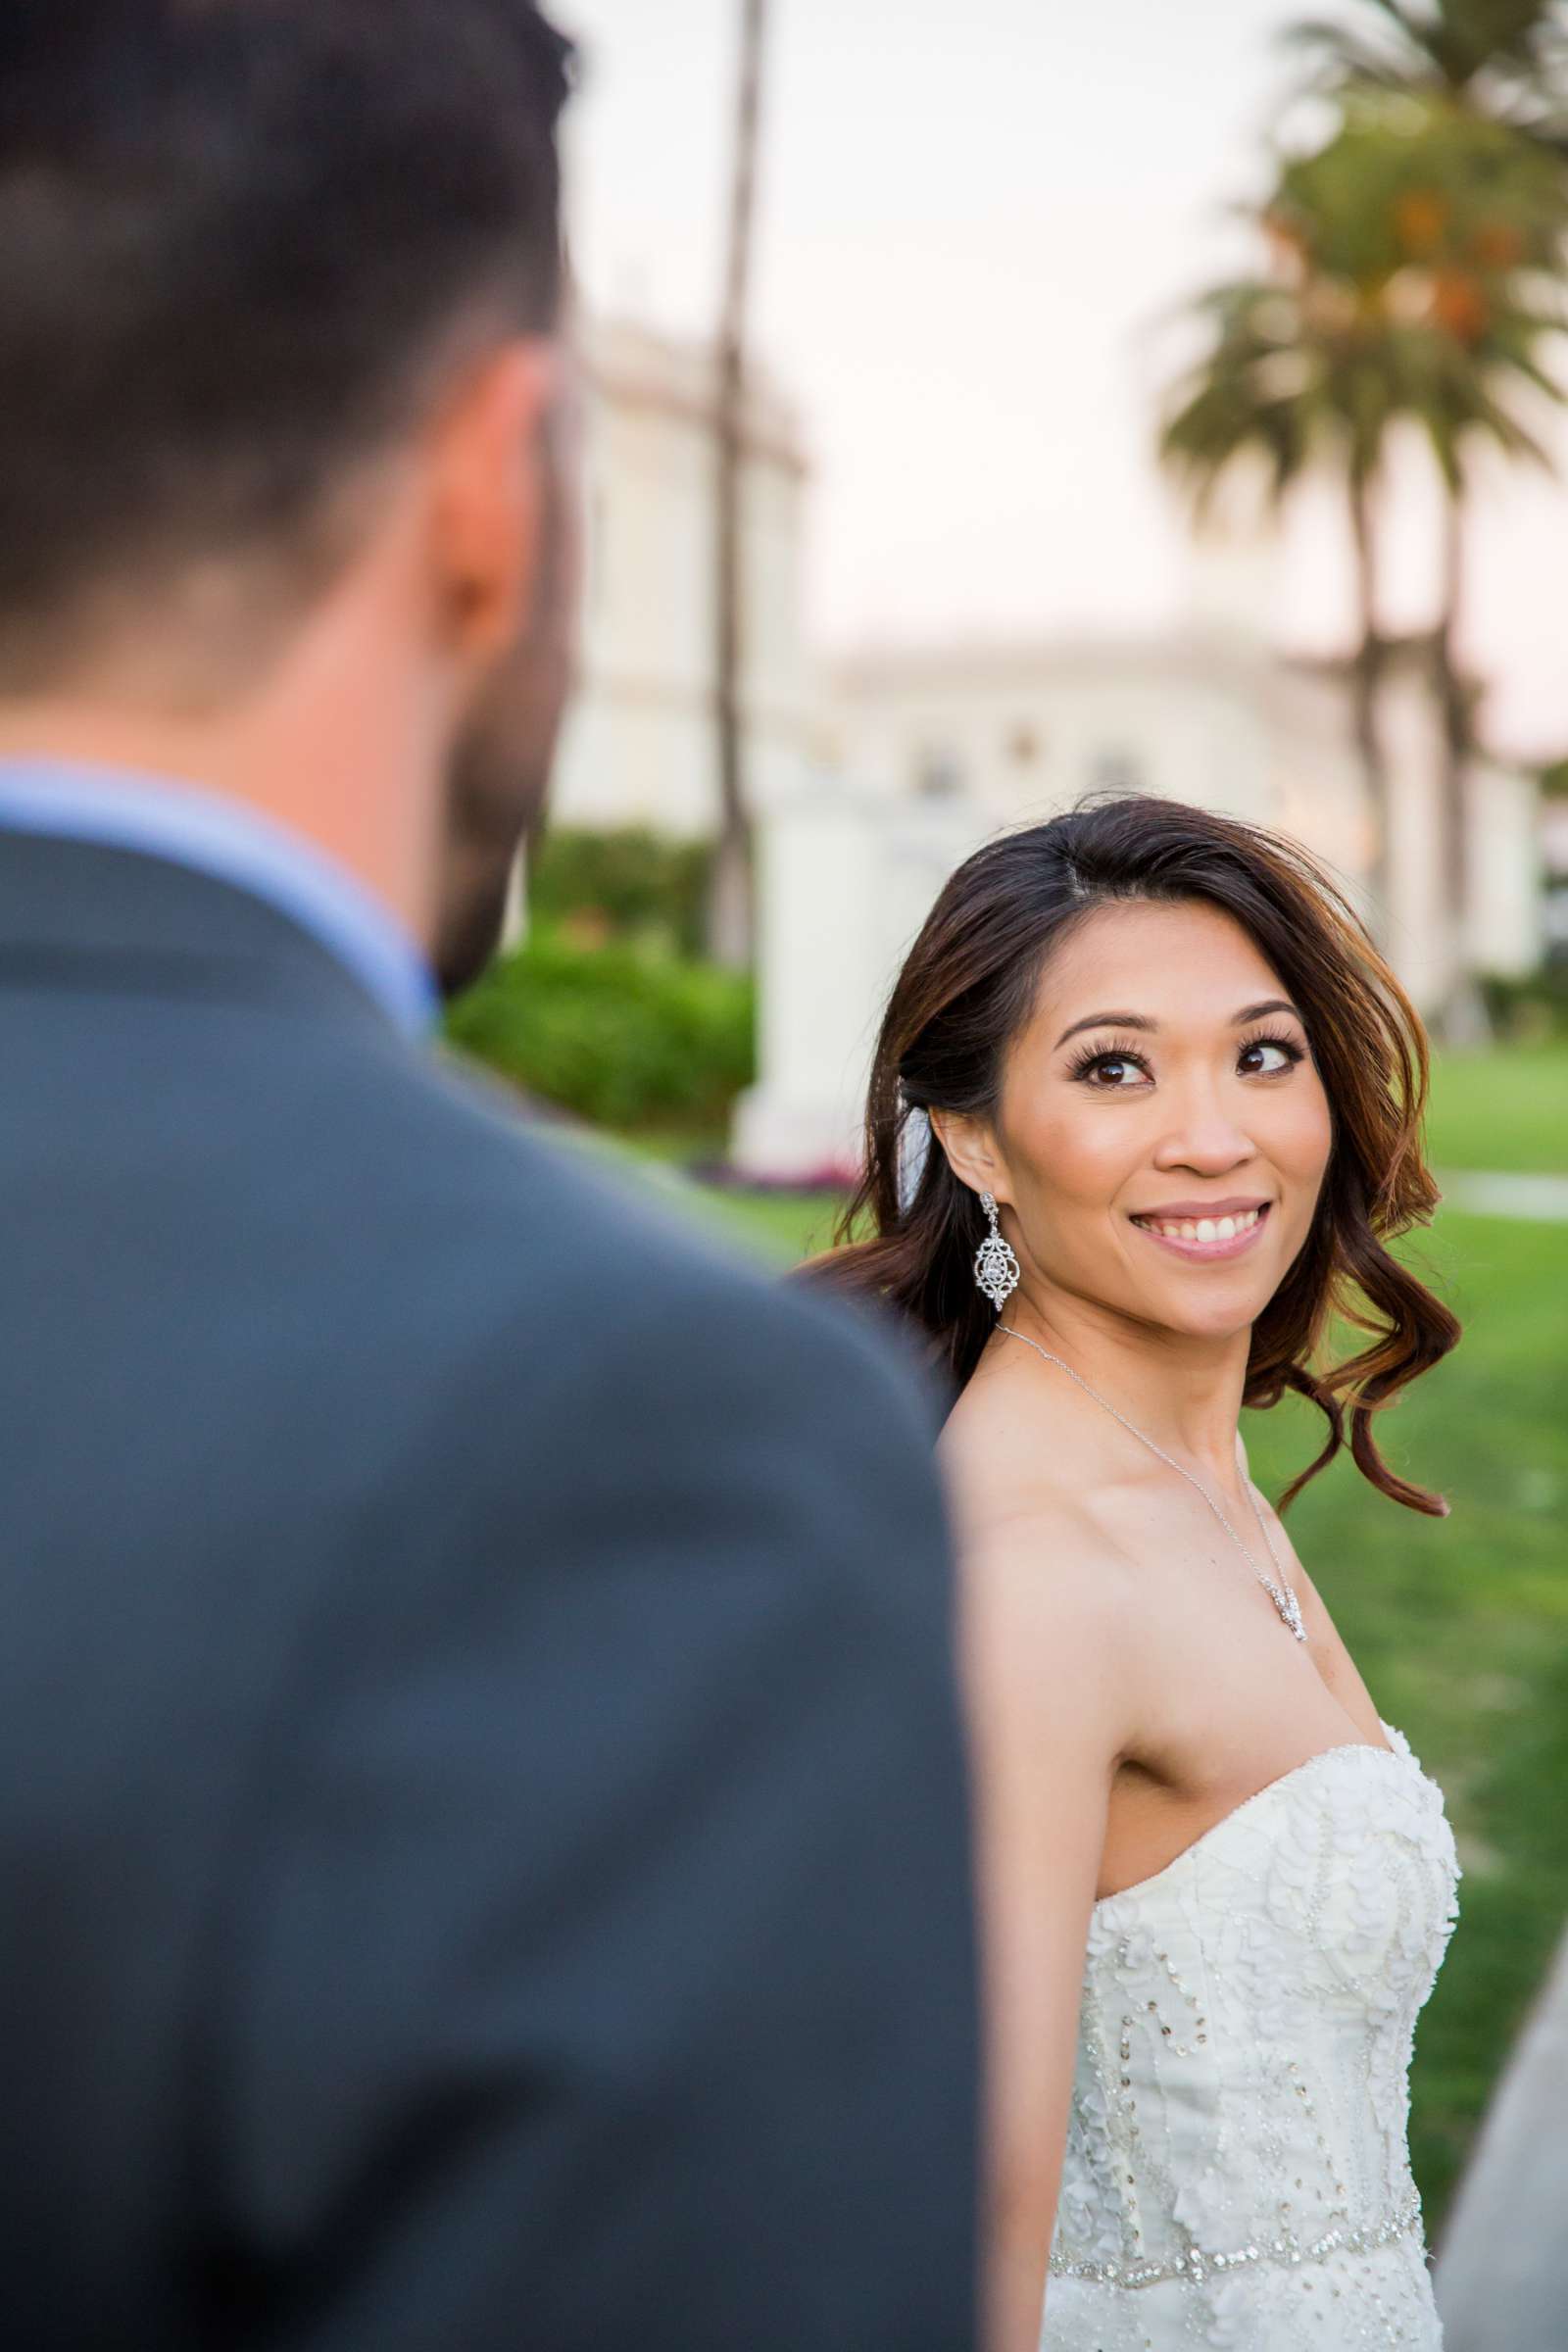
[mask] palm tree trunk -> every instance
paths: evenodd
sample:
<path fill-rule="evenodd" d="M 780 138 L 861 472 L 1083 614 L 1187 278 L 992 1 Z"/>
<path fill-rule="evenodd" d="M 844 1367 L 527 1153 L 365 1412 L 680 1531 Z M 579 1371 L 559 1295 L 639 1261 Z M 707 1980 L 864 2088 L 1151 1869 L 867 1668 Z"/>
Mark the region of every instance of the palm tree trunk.
<path fill-rule="evenodd" d="M 1378 724 L 1383 647 L 1378 628 L 1376 587 L 1376 552 L 1370 477 L 1354 475 L 1348 493 L 1355 566 L 1358 643 L 1351 670 L 1352 733 L 1361 765 L 1373 840 L 1370 875 L 1374 933 L 1386 939 L 1391 921 L 1392 867 L 1389 776 Z"/>
<path fill-rule="evenodd" d="M 710 955 L 727 968 L 743 968 L 751 959 L 753 934 L 752 843 L 747 780 L 745 684 L 744 488 L 747 316 L 756 205 L 756 179 L 766 0 L 744 0 L 726 284 L 719 337 L 716 437 L 716 596 L 715 687 L 719 817 L 710 887 L 708 930 Z"/>
<path fill-rule="evenodd" d="M 1445 500 L 1441 612 L 1433 640 L 1433 685 L 1442 726 L 1441 810 L 1444 923 L 1448 959 L 1440 1023 L 1449 1043 L 1481 1043 L 1490 1031 L 1470 961 L 1468 935 L 1470 872 L 1468 824 L 1470 773 L 1474 750 L 1470 702 L 1460 664 L 1458 642 L 1464 575 L 1463 482 L 1448 483 Z"/>

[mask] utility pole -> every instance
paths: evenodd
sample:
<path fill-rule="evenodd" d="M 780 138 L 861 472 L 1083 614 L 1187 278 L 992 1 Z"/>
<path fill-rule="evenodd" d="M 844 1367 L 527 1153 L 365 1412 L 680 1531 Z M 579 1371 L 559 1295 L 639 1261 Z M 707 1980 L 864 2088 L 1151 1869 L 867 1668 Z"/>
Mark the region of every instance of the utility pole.
<path fill-rule="evenodd" d="M 744 498 L 748 314 L 755 227 L 758 155 L 767 0 L 742 0 L 741 41 L 727 260 L 717 357 L 716 463 L 715 699 L 719 808 L 709 915 L 709 953 L 723 966 L 742 969 L 751 959 L 753 934 L 753 880 L 745 700 L 746 644 Z"/>

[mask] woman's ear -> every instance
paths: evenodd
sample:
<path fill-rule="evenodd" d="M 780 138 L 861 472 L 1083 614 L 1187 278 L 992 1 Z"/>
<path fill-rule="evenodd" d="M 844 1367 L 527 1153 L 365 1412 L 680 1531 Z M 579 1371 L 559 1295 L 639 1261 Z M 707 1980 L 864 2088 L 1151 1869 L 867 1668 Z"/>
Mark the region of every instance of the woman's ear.
<path fill-rule="evenodd" d="M 1005 1171 L 996 1149 L 994 1134 L 988 1123 L 971 1115 L 934 1109 L 928 1114 L 932 1131 L 958 1179 L 977 1194 L 991 1192 L 1001 1203 L 1007 1200 Z"/>

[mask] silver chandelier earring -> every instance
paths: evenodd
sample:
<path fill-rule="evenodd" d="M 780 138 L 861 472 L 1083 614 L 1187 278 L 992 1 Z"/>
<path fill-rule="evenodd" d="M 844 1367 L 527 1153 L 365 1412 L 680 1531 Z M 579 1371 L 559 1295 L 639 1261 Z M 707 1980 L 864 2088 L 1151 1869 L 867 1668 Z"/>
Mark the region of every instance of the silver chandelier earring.
<path fill-rule="evenodd" d="M 1000 1316 L 1006 1301 L 1019 1285 L 1020 1271 L 1015 1253 L 1001 1234 L 996 1200 L 988 1191 L 980 1196 L 981 1205 L 989 1220 L 990 1232 L 982 1244 L 974 1261 L 976 1285 L 992 1303 Z"/>

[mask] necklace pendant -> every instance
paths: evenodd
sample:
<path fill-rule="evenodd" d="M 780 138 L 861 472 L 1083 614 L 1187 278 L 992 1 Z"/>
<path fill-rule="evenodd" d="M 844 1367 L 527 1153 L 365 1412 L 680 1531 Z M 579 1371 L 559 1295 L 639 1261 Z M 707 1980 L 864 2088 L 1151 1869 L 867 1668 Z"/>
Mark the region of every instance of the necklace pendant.
<path fill-rule="evenodd" d="M 1282 1593 L 1276 1594 L 1276 1601 L 1282 1618 L 1298 1642 L 1305 1644 L 1308 1639 L 1298 1599 L 1294 1590 L 1288 1589 Z"/>

